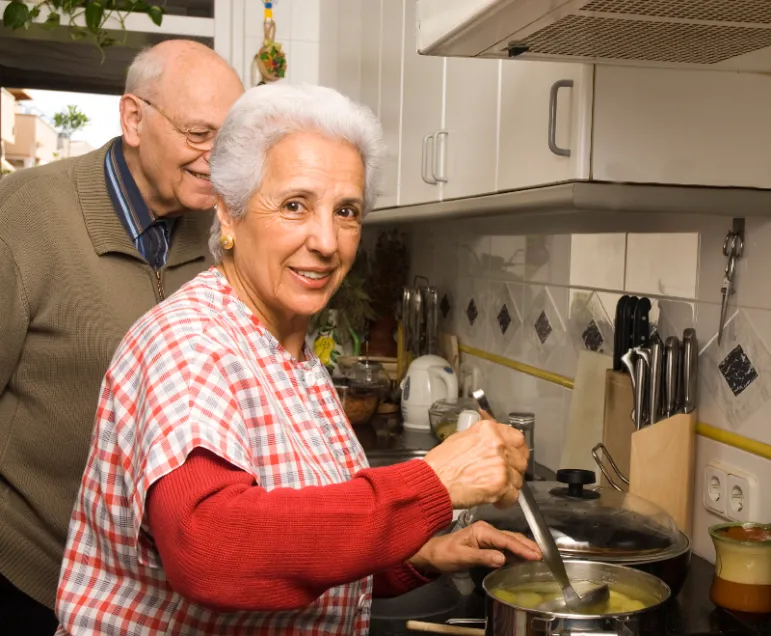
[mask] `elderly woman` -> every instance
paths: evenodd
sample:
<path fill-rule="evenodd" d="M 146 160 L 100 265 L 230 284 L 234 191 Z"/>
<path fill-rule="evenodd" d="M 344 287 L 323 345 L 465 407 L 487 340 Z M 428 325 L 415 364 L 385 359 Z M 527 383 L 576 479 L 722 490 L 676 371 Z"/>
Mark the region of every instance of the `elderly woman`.
<path fill-rule="evenodd" d="M 484 503 L 511 504 L 517 497 L 528 454 L 520 433 L 490 420 L 454 435 L 419 460 L 371 470 L 346 418 L 326 369 L 304 344 L 309 319 L 325 306 L 352 266 L 359 242 L 363 217 L 375 200 L 382 131 L 373 115 L 329 88 L 273 85 L 249 90 L 233 107 L 219 134 L 211 160 L 212 181 L 219 198 L 211 246 L 218 263 L 140 319 L 124 338 L 104 379 L 90 455 L 72 518 L 58 592 L 59 634 L 144 634 L 367 633 L 372 596 L 404 593 L 437 575 L 479 565 L 500 566 L 506 550 L 532 560 L 541 556 L 532 542 L 479 523 L 457 533 L 434 537 L 451 522 L 452 510 Z"/>

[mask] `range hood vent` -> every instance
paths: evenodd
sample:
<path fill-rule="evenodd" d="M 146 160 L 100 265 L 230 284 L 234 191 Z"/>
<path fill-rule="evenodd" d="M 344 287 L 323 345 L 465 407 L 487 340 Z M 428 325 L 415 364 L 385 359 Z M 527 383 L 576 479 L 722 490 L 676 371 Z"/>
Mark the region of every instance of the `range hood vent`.
<path fill-rule="evenodd" d="M 437 15 L 444 10 L 437 0 L 418 0 L 421 7 L 419 30 L 419 51 L 425 54 L 476 57 L 516 57 L 530 59 L 695 68 L 719 70 L 771 72 L 771 0 L 556 0 L 469 0 L 472 9 L 446 8 L 450 15 Z"/>

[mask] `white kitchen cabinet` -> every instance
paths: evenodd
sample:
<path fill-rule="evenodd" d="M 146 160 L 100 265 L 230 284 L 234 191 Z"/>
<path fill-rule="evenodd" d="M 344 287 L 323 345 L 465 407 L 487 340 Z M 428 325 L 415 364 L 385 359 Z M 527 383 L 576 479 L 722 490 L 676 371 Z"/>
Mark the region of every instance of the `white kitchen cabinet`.
<path fill-rule="evenodd" d="M 382 0 L 379 93 L 379 116 L 382 124 L 387 153 L 383 168 L 381 194 L 376 207 L 383 208 L 396 206 L 398 201 L 399 179 L 399 163 L 401 136 L 402 72 L 404 17 L 405 0 Z"/>
<path fill-rule="evenodd" d="M 441 130 L 444 89 L 444 68 L 445 62 L 443 58 L 420 56 L 416 50 L 416 0 L 406 0 L 404 16 L 404 39 L 402 71 L 402 112 L 398 204 L 409 205 L 437 201 L 441 199 L 441 188 L 437 150 L 436 133 Z"/>
<path fill-rule="evenodd" d="M 497 189 L 501 191 L 512 190 L 590 178 L 592 83 L 592 65 L 581 64 L 503 60 L 502 65 L 500 91 L 500 133 L 498 151 L 498 168 Z"/>
<path fill-rule="evenodd" d="M 445 71 L 444 116 L 442 131 L 436 135 L 439 170 L 446 181 L 442 187 L 442 200 L 494 193 L 496 186 L 496 175 L 498 132 L 499 75 L 501 62 L 496 60 L 447 58 Z"/>
<path fill-rule="evenodd" d="M 771 77 L 759 74 L 715 72 L 688 72 L 661 69 L 596 66 L 592 178 L 599 181 L 769 188 L 771 184 L 771 126 L 768 122 L 771 111 Z"/>

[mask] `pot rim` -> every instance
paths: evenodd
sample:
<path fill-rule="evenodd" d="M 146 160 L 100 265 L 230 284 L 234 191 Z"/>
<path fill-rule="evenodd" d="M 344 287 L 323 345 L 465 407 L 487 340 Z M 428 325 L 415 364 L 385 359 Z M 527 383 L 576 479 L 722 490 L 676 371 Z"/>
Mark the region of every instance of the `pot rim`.
<path fill-rule="evenodd" d="M 724 535 L 718 535 L 720 531 L 738 527 L 745 529 L 755 529 L 757 528 L 771 532 L 771 524 L 767 524 L 756 522 L 727 522 L 713 525 L 708 528 L 708 532 L 713 540 L 731 544 L 752 547 L 771 546 L 771 535 L 766 539 L 759 541 L 743 540 L 737 539 Z"/>
<path fill-rule="evenodd" d="M 630 612 L 599 614 L 577 614 L 558 612 L 548 612 L 520 607 L 500 599 L 490 592 L 488 588 L 490 579 L 504 571 L 515 570 L 519 568 L 532 567 L 532 563 L 547 565 L 542 561 L 525 561 L 506 566 L 487 574 L 482 582 L 482 586 L 487 596 L 494 601 L 502 604 L 511 609 L 519 611 L 530 612 L 547 619 L 590 620 L 626 619 L 644 612 L 653 610 L 670 600 L 671 596 L 671 589 L 668 584 L 658 577 L 645 571 L 638 570 L 626 565 L 586 560 L 570 560 L 565 563 L 567 570 L 573 564 L 578 565 L 599 566 L 603 569 L 607 569 L 633 573 L 628 576 L 650 581 L 661 589 L 663 598 L 653 605 L 640 610 L 635 610 Z"/>

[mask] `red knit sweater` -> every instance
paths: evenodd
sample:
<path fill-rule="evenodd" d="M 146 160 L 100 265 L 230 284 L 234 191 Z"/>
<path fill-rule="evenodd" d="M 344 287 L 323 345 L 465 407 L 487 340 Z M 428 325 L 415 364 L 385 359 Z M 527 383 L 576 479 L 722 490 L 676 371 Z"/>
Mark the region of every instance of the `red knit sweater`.
<path fill-rule="evenodd" d="M 277 611 L 303 608 L 331 587 L 376 573 L 374 596 L 390 596 L 402 593 L 429 581 L 405 562 L 434 534 L 451 522 L 452 510 L 449 495 L 432 469 L 424 461 L 413 461 L 378 469 L 361 471 L 348 482 L 323 487 L 285 488 L 268 491 L 255 484 L 253 477 L 206 450 L 195 449 L 183 465 L 158 481 L 148 492 L 147 519 L 170 584 L 178 593 L 198 604 L 223 611 Z"/>

